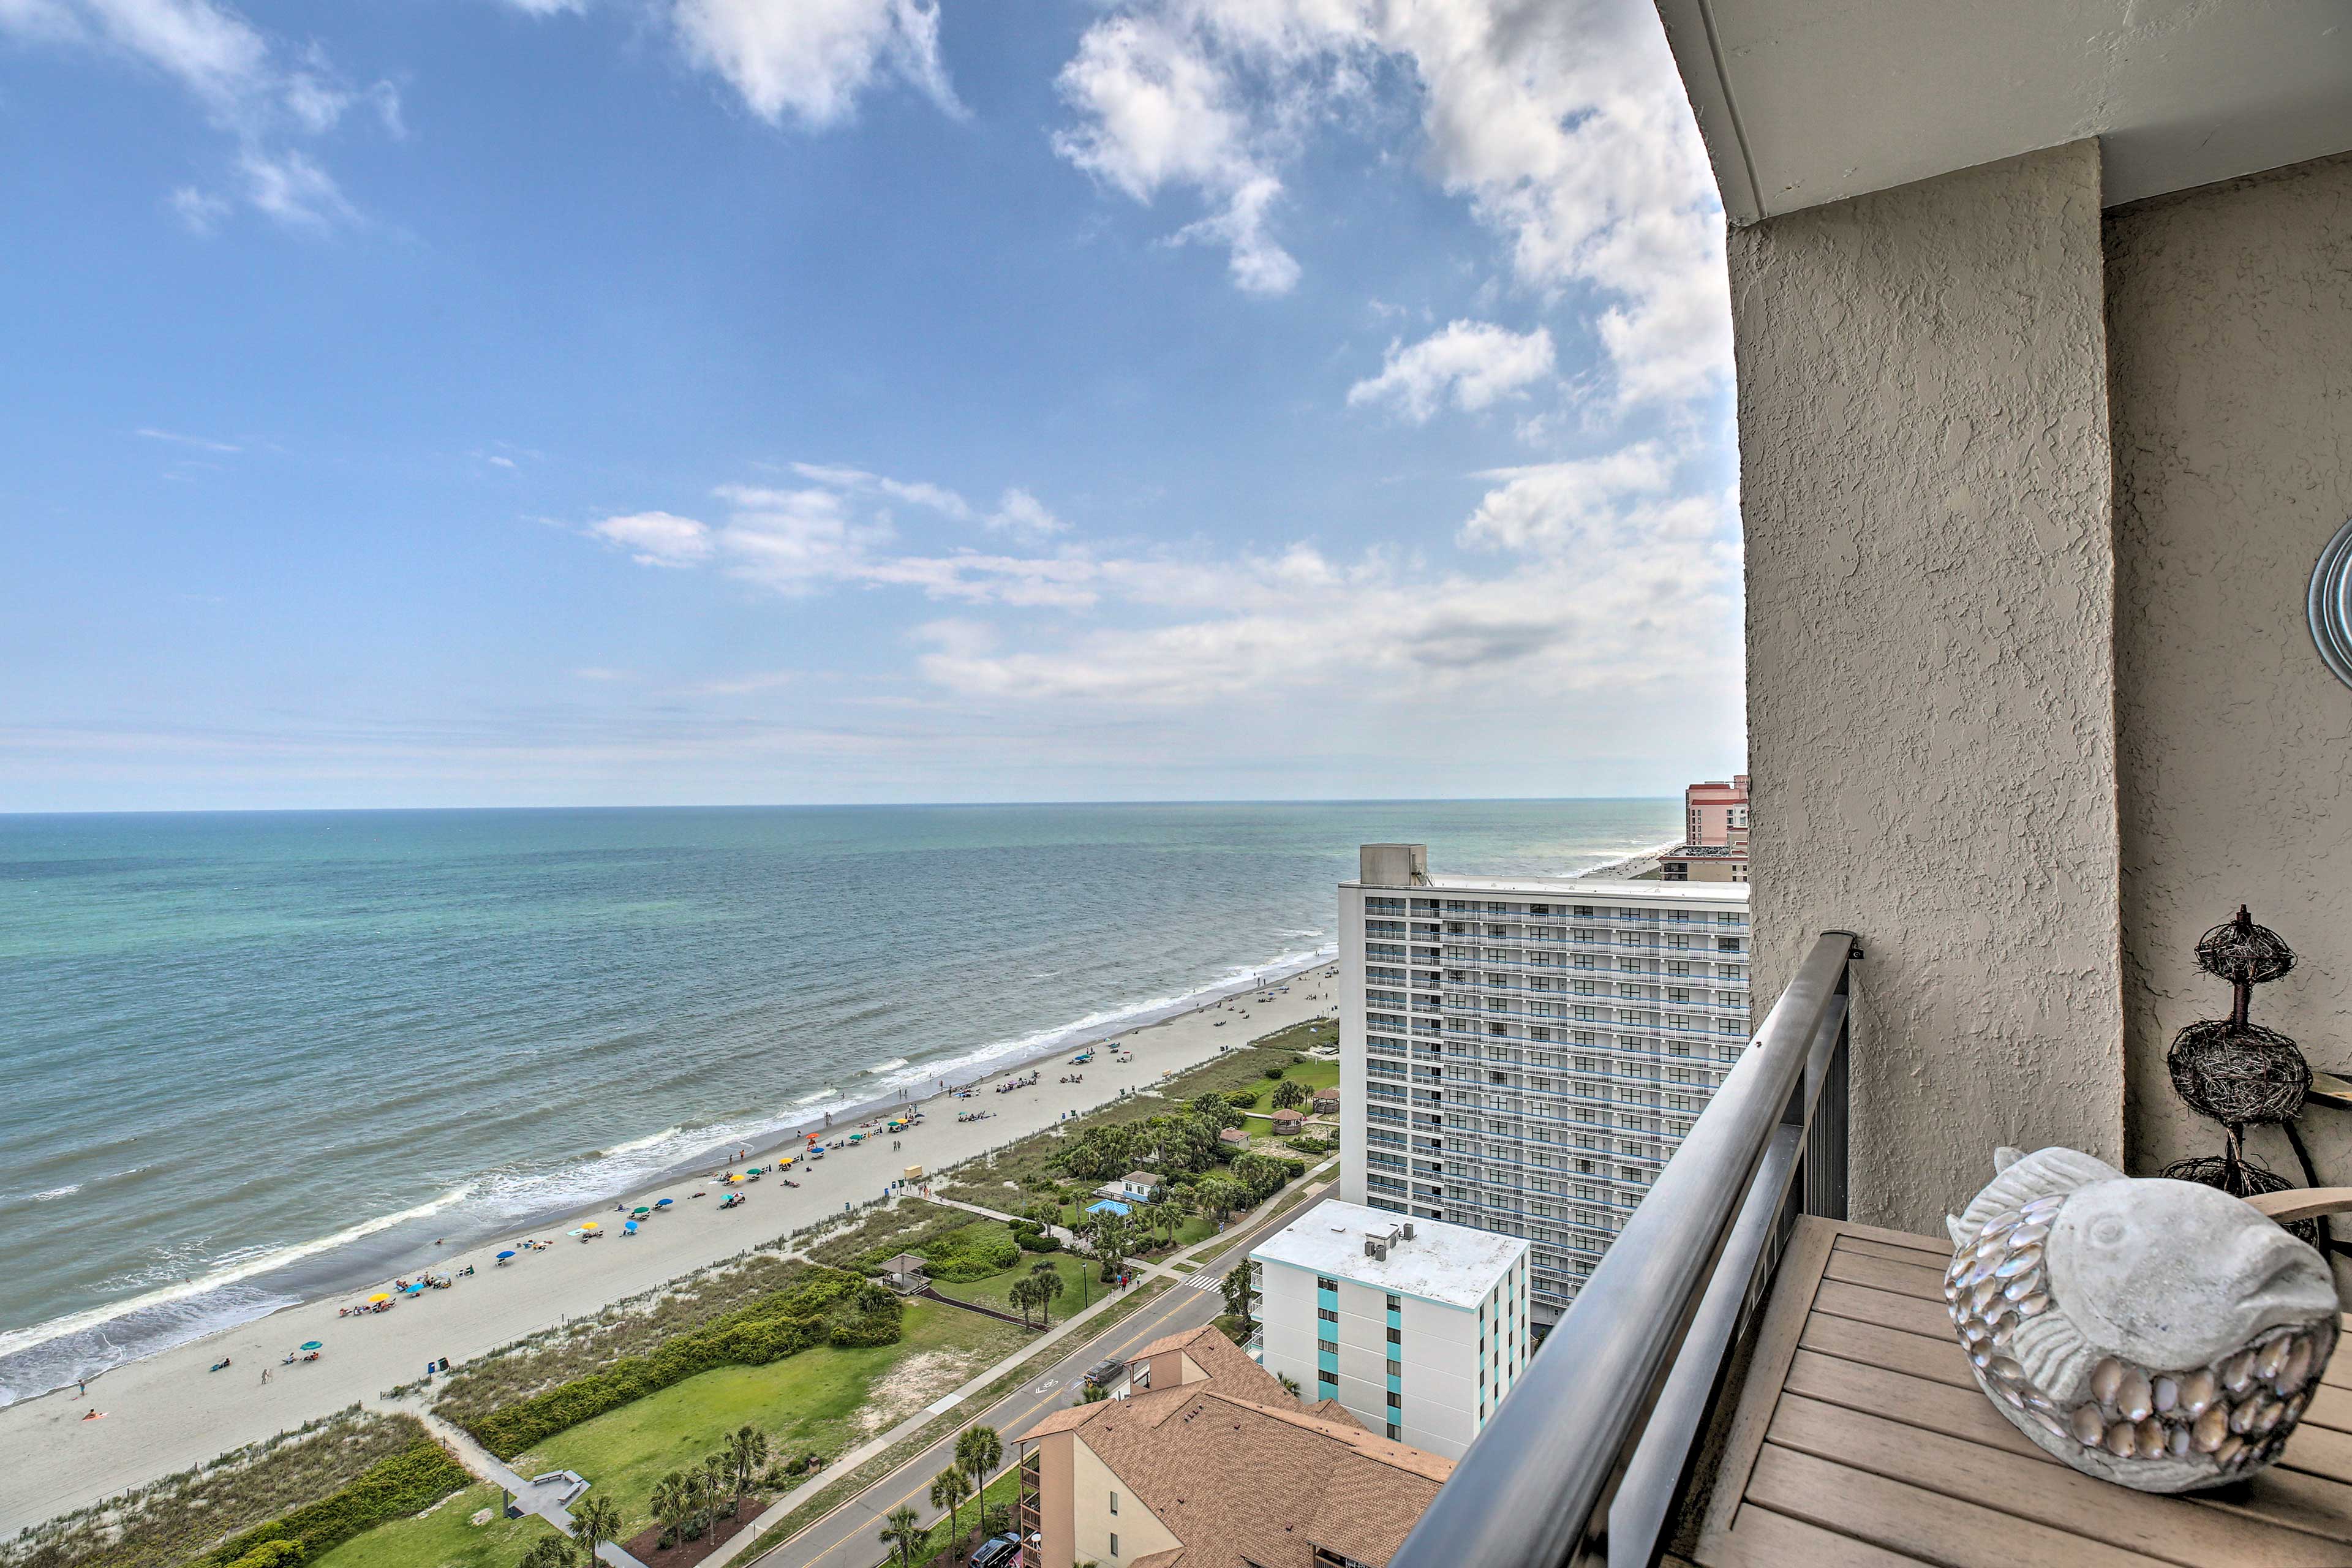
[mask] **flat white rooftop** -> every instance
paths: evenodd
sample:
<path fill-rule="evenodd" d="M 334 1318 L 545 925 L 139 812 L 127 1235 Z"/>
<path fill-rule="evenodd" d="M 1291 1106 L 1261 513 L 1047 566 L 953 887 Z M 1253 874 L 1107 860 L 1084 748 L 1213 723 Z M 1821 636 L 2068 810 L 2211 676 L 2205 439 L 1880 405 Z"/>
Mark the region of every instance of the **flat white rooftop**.
<path fill-rule="evenodd" d="M 1617 898 L 1666 902 L 1748 903 L 1748 884 L 1725 882 L 1705 883 L 1610 879 L 1573 877 L 1531 877 L 1496 879 L 1433 875 L 1424 883 L 1386 884 L 1350 879 L 1339 884 L 1344 887 L 1390 889 L 1423 897 L 1448 891 L 1508 895 L 1538 895 L 1570 902 L 1597 902 Z"/>
<path fill-rule="evenodd" d="M 1363 1243 L 1368 1231 L 1385 1235 L 1403 1222 L 1403 1215 L 1332 1199 L 1323 1203 L 1253 1250 L 1253 1259 L 1286 1265 L 1377 1289 L 1473 1310 L 1529 1247 L 1524 1239 L 1435 1221 L 1413 1219 L 1414 1237 L 1392 1243 L 1384 1260 L 1366 1255 Z"/>

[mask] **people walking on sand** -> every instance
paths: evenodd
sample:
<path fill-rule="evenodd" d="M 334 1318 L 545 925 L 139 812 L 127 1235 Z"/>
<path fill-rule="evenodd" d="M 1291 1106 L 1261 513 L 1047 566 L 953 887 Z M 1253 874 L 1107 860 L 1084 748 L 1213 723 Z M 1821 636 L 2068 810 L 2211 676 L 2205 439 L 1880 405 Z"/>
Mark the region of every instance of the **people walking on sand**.
<path fill-rule="evenodd" d="M 261 1384 L 266 1385 L 271 1382 L 271 1370 L 265 1365 L 262 1369 L 259 1381 Z"/>

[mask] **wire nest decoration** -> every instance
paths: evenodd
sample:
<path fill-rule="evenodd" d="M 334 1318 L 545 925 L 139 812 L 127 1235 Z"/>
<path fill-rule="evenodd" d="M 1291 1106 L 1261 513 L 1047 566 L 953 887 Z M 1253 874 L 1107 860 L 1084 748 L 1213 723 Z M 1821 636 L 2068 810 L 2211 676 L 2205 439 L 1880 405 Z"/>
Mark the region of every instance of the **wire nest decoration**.
<path fill-rule="evenodd" d="M 2197 946 L 2197 958 L 2204 972 L 2234 984 L 2264 984 L 2285 975 L 2294 968 L 2296 954 L 2273 932 L 2252 922 L 2248 909 L 2242 905 L 2234 919 L 2206 932 Z"/>
<path fill-rule="evenodd" d="M 2192 1157 L 2169 1163 L 2158 1173 L 2163 1177 L 2210 1186 L 2242 1198 L 2286 1190 L 2294 1184 L 2246 1155 L 2232 1138 L 2224 1154 Z M 2325 1252 L 2328 1243 L 2320 1219 L 2287 1223 L 2283 1227 L 2307 1244 Z"/>
<path fill-rule="evenodd" d="M 2289 1121 L 2300 1114 L 2313 1080 L 2310 1067 L 2292 1040 L 2274 1031 L 2231 1019 L 2193 1023 L 2179 1032 L 2167 1055 L 2172 1087 L 2191 1108 L 2230 1127 Z"/>

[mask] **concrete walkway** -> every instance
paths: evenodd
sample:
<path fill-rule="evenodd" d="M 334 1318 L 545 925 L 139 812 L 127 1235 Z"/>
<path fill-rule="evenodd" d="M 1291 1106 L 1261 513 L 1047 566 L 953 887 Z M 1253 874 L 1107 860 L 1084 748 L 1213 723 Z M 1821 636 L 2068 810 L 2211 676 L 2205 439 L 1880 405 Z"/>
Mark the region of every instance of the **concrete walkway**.
<path fill-rule="evenodd" d="M 414 1416 L 450 1449 L 460 1464 L 478 1479 L 498 1486 L 509 1494 L 522 1512 L 538 1515 L 568 1538 L 572 1531 L 572 1518 L 564 1503 L 572 1489 L 567 1481 L 538 1487 L 505 1465 L 464 1430 L 436 1415 L 421 1405 L 404 1400 L 379 1403 L 376 1407 Z M 646 1568 L 641 1562 L 614 1542 L 599 1546 L 597 1557 L 611 1568 Z"/>
<path fill-rule="evenodd" d="M 911 1505 L 927 1523 L 941 1516 L 924 1494 L 933 1472 L 944 1466 L 940 1449 L 950 1450 L 960 1427 L 755 1560 L 751 1568 L 855 1568 L 880 1560 L 881 1549 L 871 1542 L 873 1521 L 887 1510 L 866 1502 L 875 1496 Z M 699 1568 L 726 1568 L 757 1536 L 793 1511 L 803 1499 L 924 1427 L 1005 1373 L 1040 1357 L 1038 1353 L 1076 1336 L 1124 1295 L 1103 1298 L 979 1373 L 955 1391 L 846 1454 L 764 1512 L 752 1525 L 703 1562 Z M 1136 1270 L 1136 1285 L 1158 1277 L 1194 1286 L 1239 1264 L 1254 1242 L 1273 1226 L 1262 1221 L 1252 1229 L 1218 1233 Z M 1103 1356 L 1103 1345 L 1090 1343 L 1032 1388 L 1016 1385 L 984 1414 L 983 1422 L 1008 1432 L 1055 1404 L 1074 1401 L 1078 1374 Z M 1171 1331 L 1211 1321 L 1223 1307 L 1213 1297 L 1175 1290 L 1165 1304 L 1139 1321 L 1124 1321 L 1103 1338 L 1129 1352 Z M 1307 1200 L 1285 1209 L 1279 1224 L 1288 1224 L 1328 1192 L 1331 1184 L 1322 1179 L 1337 1162 L 1326 1159 L 1271 1202 L 1285 1205 L 1295 1194 Z M 1175 1266 L 1223 1247 L 1232 1255 L 1194 1276 L 1179 1275 Z"/>
<path fill-rule="evenodd" d="M 985 1217 L 1011 1223 L 1021 1217 L 1013 1215 L 966 1202 L 938 1196 L 933 1196 L 919 1200 L 965 1211 Z M 1045 1233 L 1057 1238 L 1066 1246 L 1076 1241 L 1076 1235 L 1065 1226 L 1051 1225 L 1044 1227 Z"/>

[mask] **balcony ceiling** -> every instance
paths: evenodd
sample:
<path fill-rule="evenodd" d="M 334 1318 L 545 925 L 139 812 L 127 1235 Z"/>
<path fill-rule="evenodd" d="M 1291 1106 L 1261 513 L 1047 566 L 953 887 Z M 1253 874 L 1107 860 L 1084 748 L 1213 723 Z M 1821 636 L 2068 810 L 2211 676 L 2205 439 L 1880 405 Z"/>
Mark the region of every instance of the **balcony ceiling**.
<path fill-rule="evenodd" d="M 1742 224 L 2095 135 L 2102 137 L 2109 205 L 2352 149 L 2352 0 L 1656 0 L 1707 143 L 1727 212 Z"/>

